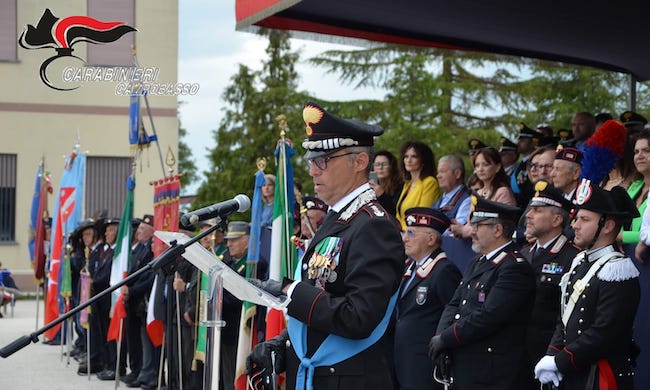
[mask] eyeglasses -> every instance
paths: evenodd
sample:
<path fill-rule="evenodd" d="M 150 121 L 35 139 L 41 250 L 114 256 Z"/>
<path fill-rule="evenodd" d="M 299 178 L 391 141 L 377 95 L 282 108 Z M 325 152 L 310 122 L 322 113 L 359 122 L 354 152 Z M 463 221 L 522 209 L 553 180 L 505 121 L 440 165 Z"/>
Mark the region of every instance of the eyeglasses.
<path fill-rule="evenodd" d="M 491 226 L 496 224 L 494 223 L 472 223 L 470 224 L 472 228 L 473 229 L 478 230 L 478 227 L 483 226 Z"/>
<path fill-rule="evenodd" d="M 373 167 L 377 168 L 388 167 L 391 165 L 387 162 L 375 162 L 374 164 L 373 162 Z"/>
<path fill-rule="evenodd" d="M 418 235 L 418 232 L 416 232 L 412 230 L 406 230 L 401 232 L 402 236 L 406 236 L 407 238 L 412 239 L 417 235 Z M 421 232 L 419 233 L 427 234 L 432 234 L 429 232 Z"/>
<path fill-rule="evenodd" d="M 548 164 L 544 165 L 535 163 L 529 166 L 530 171 L 544 170 L 548 171 L 552 170 L 553 166 L 552 164 Z"/>
<path fill-rule="evenodd" d="M 323 157 L 317 157 L 312 159 L 308 159 L 307 162 L 308 167 L 310 170 L 314 164 L 317 168 L 321 170 L 326 170 L 327 168 L 328 161 L 329 161 L 336 158 L 354 154 L 358 154 L 361 152 L 350 152 L 343 154 L 331 156 L 333 155 L 331 155 Z"/>

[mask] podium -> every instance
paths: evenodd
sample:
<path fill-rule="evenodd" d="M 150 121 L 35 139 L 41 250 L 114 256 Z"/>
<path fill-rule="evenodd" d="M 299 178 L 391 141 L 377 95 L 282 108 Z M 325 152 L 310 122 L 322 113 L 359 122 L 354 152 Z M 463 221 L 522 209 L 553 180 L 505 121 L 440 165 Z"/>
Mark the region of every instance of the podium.
<path fill-rule="evenodd" d="M 235 271 L 218 259 L 213 254 L 203 247 L 197 241 L 186 247 L 182 256 L 209 277 L 209 288 L 207 296 L 202 301 L 201 313 L 206 314 L 200 318 L 200 324 L 207 327 L 206 352 L 206 360 L 204 366 L 204 374 L 203 389 L 219 389 L 219 363 L 221 336 L 221 330 L 226 324 L 221 320 L 223 292 L 224 288 L 240 300 L 277 309 L 285 309 L 291 299 L 286 297 L 282 298 L 276 297 L 253 285 Z M 174 232 L 156 231 L 154 235 L 170 246 L 174 241 L 179 244 L 186 244 L 191 238 L 182 233 Z"/>

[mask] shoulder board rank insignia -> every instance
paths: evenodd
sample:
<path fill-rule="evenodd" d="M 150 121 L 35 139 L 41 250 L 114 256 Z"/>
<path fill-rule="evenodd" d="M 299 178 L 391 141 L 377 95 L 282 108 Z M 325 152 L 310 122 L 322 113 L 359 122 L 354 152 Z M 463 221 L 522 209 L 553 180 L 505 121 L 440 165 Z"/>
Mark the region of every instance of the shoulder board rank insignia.
<path fill-rule="evenodd" d="M 412 268 L 411 266 L 412 262 L 411 260 L 407 258 L 407 259 L 405 262 L 405 271 L 403 275 L 403 279 L 407 279 L 411 277 L 412 272 Z"/>
<path fill-rule="evenodd" d="M 379 217 L 383 217 L 385 214 L 385 212 L 381 210 L 375 205 L 374 204 L 370 206 L 370 207 L 374 214 Z"/>
<path fill-rule="evenodd" d="M 376 200 L 376 196 L 374 190 L 368 189 L 360 194 L 339 216 L 339 220 L 347 221 L 366 205 L 372 201 Z"/>
<path fill-rule="evenodd" d="M 437 264 L 441 260 L 446 258 L 446 255 L 443 251 L 434 258 L 430 258 L 426 260 L 422 266 L 418 267 L 417 272 L 417 276 L 422 279 L 426 278 L 431 272 Z"/>
<path fill-rule="evenodd" d="M 501 252 L 499 255 L 492 260 L 492 263 L 496 265 L 500 264 L 507 256 L 507 252 Z"/>
<path fill-rule="evenodd" d="M 556 241 L 556 242 L 550 250 L 550 253 L 556 254 L 557 253 L 560 251 L 568 240 L 564 235 L 560 235 L 560 236 Z"/>

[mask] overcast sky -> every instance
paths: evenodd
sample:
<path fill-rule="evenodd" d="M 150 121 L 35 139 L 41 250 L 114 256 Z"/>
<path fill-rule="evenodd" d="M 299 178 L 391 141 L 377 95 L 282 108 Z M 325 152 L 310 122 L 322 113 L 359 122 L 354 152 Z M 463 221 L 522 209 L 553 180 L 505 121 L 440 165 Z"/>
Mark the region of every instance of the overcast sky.
<path fill-rule="evenodd" d="M 265 56 L 266 40 L 251 33 L 235 31 L 234 0 L 180 0 L 179 5 L 179 82 L 200 83 L 200 89 L 197 95 L 178 97 L 183 103 L 180 107 L 180 118 L 182 126 L 189 131 L 185 141 L 193 152 L 193 156 L 200 172 L 208 170 L 207 150 L 215 146 L 211 131 L 217 129 L 222 117 L 224 106 L 221 95 L 240 63 L 245 64 L 254 69 L 261 69 L 261 63 Z M 292 50 L 301 50 L 301 62 L 297 68 L 300 78 L 298 90 L 308 90 L 321 99 L 340 100 L 349 100 L 374 96 L 379 98 L 382 92 L 371 90 L 354 90 L 347 86 L 341 85 L 335 77 L 327 75 L 320 69 L 313 69 L 305 64 L 304 60 L 326 50 L 333 49 L 342 49 L 351 47 L 306 40 L 294 39 L 292 43 Z M 183 190 L 185 194 L 193 194 L 198 187 L 198 183 Z"/>

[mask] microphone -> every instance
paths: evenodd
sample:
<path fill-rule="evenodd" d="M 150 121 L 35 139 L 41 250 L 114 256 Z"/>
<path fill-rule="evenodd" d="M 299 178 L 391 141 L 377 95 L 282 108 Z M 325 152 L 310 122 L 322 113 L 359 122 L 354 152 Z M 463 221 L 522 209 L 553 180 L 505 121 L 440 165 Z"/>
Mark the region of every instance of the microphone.
<path fill-rule="evenodd" d="M 207 207 L 199 209 L 183 215 L 181 218 L 181 224 L 186 227 L 190 227 L 200 221 L 214 218 L 218 216 L 220 217 L 224 217 L 229 215 L 236 211 L 239 212 L 245 212 L 251 207 L 251 201 L 249 197 L 243 194 L 239 194 L 233 199 L 217 203 Z"/>

